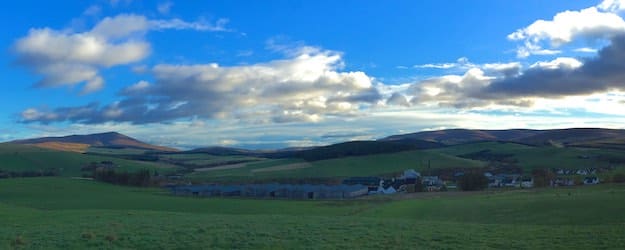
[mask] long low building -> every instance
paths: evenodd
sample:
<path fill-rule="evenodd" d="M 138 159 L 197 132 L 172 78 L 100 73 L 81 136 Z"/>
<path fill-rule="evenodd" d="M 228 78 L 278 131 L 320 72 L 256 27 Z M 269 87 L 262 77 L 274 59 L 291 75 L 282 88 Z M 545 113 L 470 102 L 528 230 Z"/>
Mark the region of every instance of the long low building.
<path fill-rule="evenodd" d="M 240 196 L 245 197 L 268 198 L 303 199 L 348 199 L 368 194 L 368 187 L 363 185 L 315 185 L 305 184 L 301 185 L 279 184 L 249 184 L 247 185 L 192 185 L 171 187 L 170 190 L 174 195 L 189 196 L 214 197 L 225 197 Z"/>

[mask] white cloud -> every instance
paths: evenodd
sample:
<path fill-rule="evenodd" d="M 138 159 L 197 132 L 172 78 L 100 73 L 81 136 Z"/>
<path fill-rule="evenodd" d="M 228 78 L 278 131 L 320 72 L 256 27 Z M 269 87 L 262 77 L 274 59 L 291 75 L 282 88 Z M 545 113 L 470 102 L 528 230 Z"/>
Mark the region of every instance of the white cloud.
<path fill-rule="evenodd" d="M 94 77 L 90 79 L 89 79 L 85 85 L 81 93 L 83 94 L 87 94 L 95 92 L 103 88 L 104 86 L 104 80 L 100 77 Z"/>
<path fill-rule="evenodd" d="M 530 68 L 534 68 L 538 67 L 543 69 L 547 69 L 556 70 L 554 69 L 572 70 L 577 69 L 583 65 L 583 63 L 575 58 L 567 57 L 559 57 L 551 61 L 540 61 L 535 63 L 530 66 Z"/>
<path fill-rule="evenodd" d="M 455 63 L 439 63 L 437 64 L 428 64 L 416 65 L 413 67 L 418 68 L 427 68 L 444 69 L 448 69 L 456 67 L 458 65 Z"/>
<path fill-rule="evenodd" d="M 603 11 L 610 12 L 619 13 L 617 12 L 625 11 L 625 1 L 621 0 L 604 0 L 596 7 L 599 9 Z"/>
<path fill-rule="evenodd" d="M 398 93 L 393 93 L 387 100 L 387 104 L 391 105 L 408 107 L 411 106 L 411 105 L 406 96 L 402 94 Z"/>
<path fill-rule="evenodd" d="M 139 15 L 127 14 L 121 14 L 114 17 L 107 17 L 103 19 L 98 23 L 95 26 L 88 34 L 101 38 L 113 40 L 122 38 L 126 38 L 134 34 L 141 35 L 147 31 L 149 27 L 147 18 L 143 16 Z"/>
<path fill-rule="evenodd" d="M 438 106 L 461 108 L 470 108 L 478 106 L 483 106 L 490 103 L 489 101 L 476 98 L 485 87 L 489 85 L 493 77 L 485 75 L 484 71 L 478 68 L 468 69 L 465 74 L 461 76 L 457 75 L 449 75 L 427 79 L 414 84 L 406 93 L 415 97 L 411 101 L 415 105 Z"/>
<path fill-rule="evenodd" d="M 412 66 L 415 68 L 436 69 L 443 69 L 462 68 L 464 69 L 474 67 L 475 65 L 469 62 L 468 58 L 464 57 L 461 57 L 456 60 L 456 62 L 450 63 L 432 63 L 417 65 Z"/>
<path fill-rule="evenodd" d="M 42 87 L 84 84 L 82 92 L 84 94 L 93 92 L 103 88 L 105 82 L 99 71 L 106 68 L 138 62 L 147 57 L 150 52 L 150 44 L 144 40 L 145 33 L 151 30 L 178 29 L 191 29 L 199 31 L 226 31 L 225 25 L 228 20 L 220 19 L 214 24 L 206 22 L 186 22 L 180 19 L 162 20 L 148 20 L 145 16 L 128 14 L 121 14 L 114 17 L 106 17 L 96 24 L 91 30 L 83 32 L 74 32 L 42 28 L 31 29 L 26 36 L 17 40 L 14 47 L 18 63 L 30 69 L 37 74 L 42 75 L 42 79 L 36 85 Z"/>
<path fill-rule="evenodd" d="M 14 48 L 18 56 L 18 62 L 32 69 L 35 73 L 43 75 L 43 79 L 37 85 L 41 87 L 67 85 L 73 85 L 83 82 L 87 82 L 83 93 L 91 92 L 103 86 L 103 80 L 98 73 L 99 69 L 126 64 L 141 60 L 147 56 L 150 50 L 150 45 L 146 42 L 135 40 L 126 40 L 118 42 L 112 42 L 101 34 L 96 34 L 92 32 L 76 33 L 67 33 L 44 28 L 42 29 L 31 29 L 26 37 L 19 39 L 16 43 Z"/>
<path fill-rule="evenodd" d="M 231 31 L 225 26 L 230 20 L 223 18 L 217 20 L 215 24 L 203 21 L 192 22 L 188 22 L 180 19 L 174 18 L 176 19 L 162 20 L 152 20 L 149 22 L 151 29 L 158 30 L 170 29 L 181 30 L 211 31 L 215 32 L 218 31 Z"/>
<path fill-rule="evenodd" d="M 598 52 L 598 50 L 593 48 L 585 47 L 581 47 L 583 48 L 578 48 L 574 49 L 575 52 L 588 53 L 594 53 Z"/>
<path fill-rule="evenodd" d="M 519 47 L 517 53 L 518 57 L 526 57 L 532 55 L 558 54 L 561 51 L 542 48 L 544 40 L 548 42 L 548 46 L 552 48 L 557 48 L 565 44 L 568 44 L 579 38 L 590 40 L 605 39 L 611 39 L 616 35 L 625 33 L 625 21 L 618 15 L 610 11 L 615 7 L 601 7 L 604 6 L 615 6 L 607 1 L 596 7 L 591 7 L 577 11 L 566 11 L 556 14 L 552 20 L 538 20 L 526 27 L 518 30 L 508 35 L 508 39 L 515 41 L 524 41 L 524 45 Z"/>
<path fill-rule="evenodd" d="M 510 62 L 506 63 L 488 63 L 480 65 L 481 69 L 488 73 L 492 73 L 501 74 L 507 77 L 511 77 L 520 74 L 520 72 L 522 68 L 522 66 L 520 62 Z"/>
<path fill-rule="evenodd" d="M 145 93 L 149 88 L 151 86 L 149 82 L 142 80 L 126 88 L 121 91 L 124 95 L 130 95 L 142 93 Z"/>
<path fill-rule="evenodd" d="M 339 71 L 343 64 L 341 54 L 316 48 L 316 50 L 303 49 L 301 54 L 289 58 L 251 65 L 224 67 L 214 64 L 181 65 L 163 64 L 154 66 L 151 71 L 156 81 L 152 84 L 141 81 L 120 91 L 120 96 L 126 97 L 118 103 L 101 107 L 97 104 L 78 107 L 63 107 L 49 112 L 57 116 L 22 116 L 24 122 L 36 121 L 49 122 L 69 120 L 74 122 L 99 123 L 110 121 L 141 123 L 163 122 L 183 118 L 195 117 L 217 119 L 231 118 L 261 123 L 302 121 L 307 122 L 318 122 L 329 116 L 357 116 L 361 108 L 377 103 L 382 97 L 377 88 L 373 86 L 373 79 L 360 71 L 345 72 Z M 104 115 L 104 111 L 114 106 L 117 111 L 116 116 Z"/>

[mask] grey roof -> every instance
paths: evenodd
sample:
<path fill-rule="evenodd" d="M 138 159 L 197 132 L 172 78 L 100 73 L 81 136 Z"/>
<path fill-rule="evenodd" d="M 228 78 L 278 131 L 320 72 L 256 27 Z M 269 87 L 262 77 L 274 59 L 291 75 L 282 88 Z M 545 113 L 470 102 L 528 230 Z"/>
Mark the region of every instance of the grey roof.
<path fill-rule="evenodd" d="M 340 192 L 351 192 L 361 190 L 368 187 L 359 184 L 357 185 L 320 185 L 304 184 L 300 185 L 282 184 L 250 184 L 246 185 L 200 185 L 178 186 L 171 188 L 172 191 L 180 191 L 195 192 L 212 191 L 217 190 L 223 192 L 231 192 L 242 191 L 246 189 L 252 189 L 268 191 L 268 192 L 280 190 L 300 191 L 309 192 L 319 191 Z"/>

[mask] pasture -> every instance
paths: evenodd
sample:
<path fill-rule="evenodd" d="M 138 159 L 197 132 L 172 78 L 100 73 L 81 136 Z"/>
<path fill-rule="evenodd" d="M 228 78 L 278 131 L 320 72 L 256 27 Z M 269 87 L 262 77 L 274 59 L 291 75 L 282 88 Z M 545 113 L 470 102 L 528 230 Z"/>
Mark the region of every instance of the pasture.
<path fill-rule="evenodd" d="M 269 159 L 257 162 L 248 163 L 244 166 L 233 169 L 197 172 L 190 174 L 189 177 L 194 180 L 217 181 L 221 180 L 238 181 L 289 178 L 337 178 L 355 176 L 393 175 L 408 169 L 415 169 L 420 172 L 427 169 L 429 161 L 432 168 L 468 168 L 485 166 L 484 162 L 476 161 L 445 154 L 420 150 L 413 150 L 403 152 L 362 156 L 355 156 L 309 162 L 298 159 Z"/>
<path fill-rule="evenodd" d="M 612 149 L 582 148 L 566 147 L 553 147 L 551 146 L 537 147 L 513 143 L 493 142 L 478 143 L 466 144 L 428 150 L 426 151 L 444 154 L 452 156 L 456 156 L 485 151 L 493 154 L 506 155 L 518 162 L 514 163 L 527 171 L 538 168 L 583 168 L 594 167 L 625 166 L 625 159 L 623 156 L 623 151 Z"/>
<path fill-rule="evenodd" d="M 412 249 L 451 248 L 492 249 L 510 248 L 517 249 L 556 249 L 587 248 L 622 249 L 625 245 L 625 217 L 621 215 L 625 208 L 625 186 L 612 184 L 587 187 L 506 191 L 432 195 L 405 197 L 370 197 L 355 200 L 329 201 L 260 200 L 246 199 L 207 199 L 171 196 L 163 189 L 121 187 L 95 182 L 60 178 L 28 178 L 0 180 L 0 248 L 52 248 L 65 249 L 94 248 L 163 248 L 167 249 L 232 248 L 258 249 L 329 248 L 389 248 Z"/>
<path fill-rule="evenodd" d="M 89 163 L 94 162 L 110 161 L 115 163 L 120 171 L 135 171 L 143 169 L 156 170 L 163 172 L 173 171 L 176 167 L 168 164 L 154 162 L 136 161 L 107 156 L 83 154 L 74 152 L 56 151 L 32 146 L 6 143 L 0 143 L 0 170 L 7 171 L 39 171 L 49 169 L 58 169 L 61 176 L 82 176 L 81 168 Z"/>

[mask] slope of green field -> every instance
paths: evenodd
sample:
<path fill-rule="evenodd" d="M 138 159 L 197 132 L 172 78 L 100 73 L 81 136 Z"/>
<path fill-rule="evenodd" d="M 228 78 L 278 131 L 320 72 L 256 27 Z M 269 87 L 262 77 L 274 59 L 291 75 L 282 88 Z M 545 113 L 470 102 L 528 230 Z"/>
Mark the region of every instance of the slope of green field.
<path fill-rule="evenodd" d="M 111 161 L 118 165 L 121 171 L 134 171 L 142 169 L 156 169 L 164 171 L 173 170 L 172 166 L 159 163 L 144 162 L 128 160 L 104 156 L 89 155 L 71 152 L 56 151 L 25 145 L 2 143 L 0 146 L 0 170 L 9 171 L 22 171 L 33 170 L 35 171 L 49 169 L 59 169 L 62 176 L 81 176 L 81 167 L 92 162 Z"/>
<path fill-rule="evenodd" d="M 413 169 L 422 170 L 426 169 L 429 161 L 432 168 L 449 168 L 456 167 L 460 168 L 477 167 L 485 165 L 483 162 L 476 161 L 439 153 L 416 150 L 387 154 L 379 154 L 366 156 L 346 157 L 342 158 L 308 162 L 296 159 L 268 160 L 256 163 L 252 163 L 240 168 L 196 173 L 191 175 L 192 179 L 217 180 L 226 177 L 239 180 L 254 179 L 297 178 L 322 178 L 381 175 L 386 175 L 401 172 L 407 169 Z"/>
<path fill-rule="evenodd" d="M 171 161 L 178 162 L 191 165 L 199 165 L 197 166 L 206 165 L 213 165 L 226 164 L 230 162 L 248 162 L 264 160 L 264 158 L 255 157 L 239 155 L 225 156 L 212 155 L 208 154 L 198 153 L 186 153 L 188 154 L 180 153 L 174 154 L 163 154 L 159 155 L 160 159 Z"/>
<path fill-rule="evenodd" d="M 529 170 L 536 168 L 576 168 L 603 167 L 615 164 L 605 160 L 605 157 L 611 157 L 622 156 L 625 152 L 611 149 L 598 149 L 550 147 L 535 147 L 512 143 L 492 142 L 485 142 L 481 143 L 467 144 L 429 150 L 429 152 L 433 152 L 457 156 L 467 154 L 474 153 L 485 150 L 490 150 L 491 153 L 500 154 L 508 154 L 519 162 L 515 163 L 524 169 Z"/>
<path fill-rule="evenodd" d="M 428 248 L 499 249 L 568 249 L 591 248 L 624 249 L 625 217 L 621 215 L 625 208 L 625 185 L 613 185 L 525 191 L 468 193 L 401 199 L 378 198 L 343 201 L 304 201 L 225 199 L 204 199 L 168 196 L 163 190 L 122 187 L 88 181 L 59 178 L 0 179 L 0 248 L 82 249 L 87 248 L 153 248 L 177 249 L 220 248 L 268 249 L 321 248 L 375 249 L 386 248 L 413 249 Z"/>
<path fill-rule="evenodd" d="M 87 149 L 87 153 L 95 154 L 114 155 L 140 155 L 145 153 L 149 151 L 145 149 L 133 148 L 123 148 L 101 147 L 94 147 L 92 146 Z"/>

